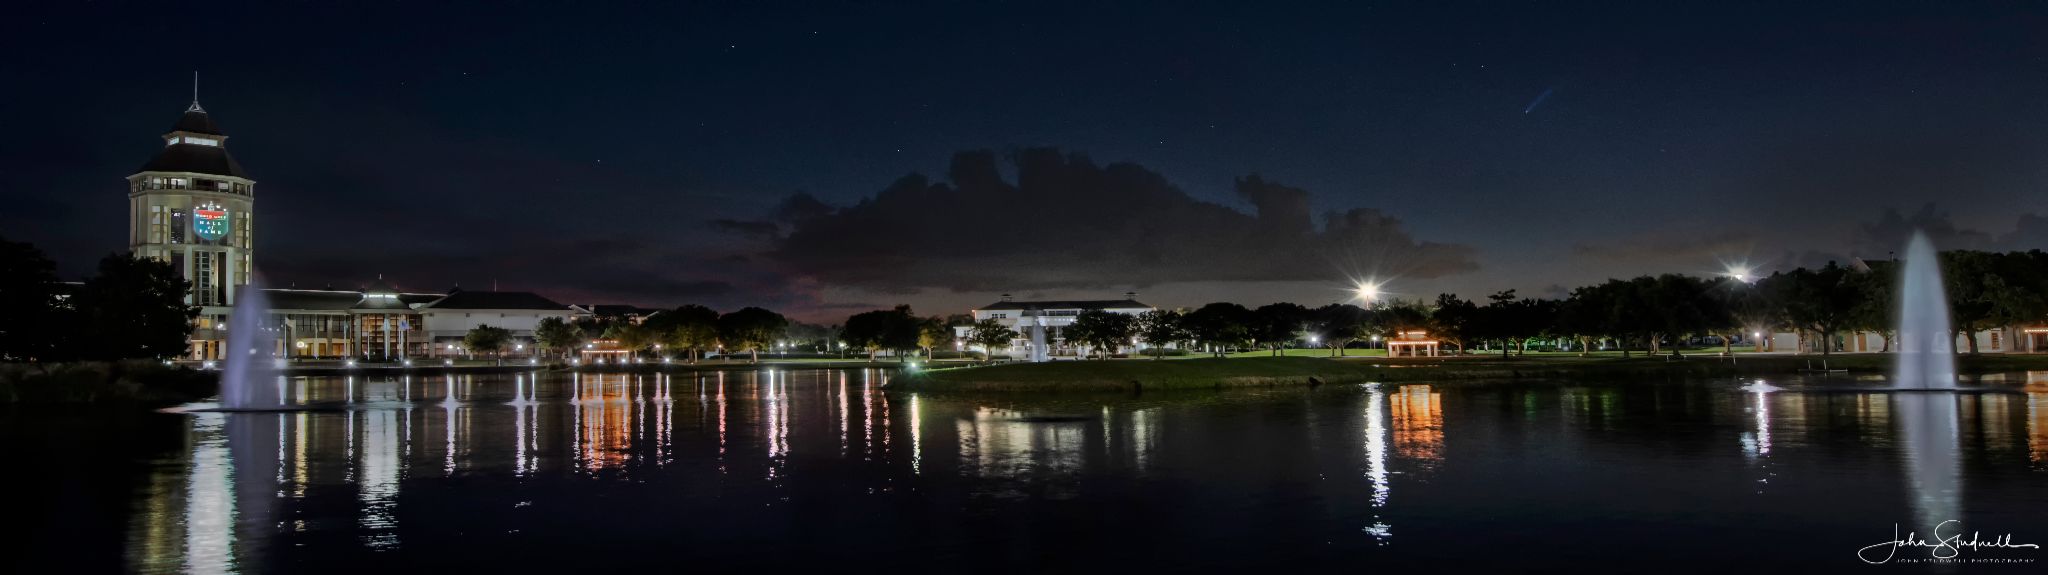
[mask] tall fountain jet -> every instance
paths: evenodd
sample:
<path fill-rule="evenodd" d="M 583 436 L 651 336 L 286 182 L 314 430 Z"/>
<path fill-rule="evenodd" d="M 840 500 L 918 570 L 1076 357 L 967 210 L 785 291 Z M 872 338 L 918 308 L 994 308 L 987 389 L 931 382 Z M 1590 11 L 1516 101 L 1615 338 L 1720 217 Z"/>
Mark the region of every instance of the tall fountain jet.
<path fill-rule="evenodd" d="M 230 410 L 252 410 L 277 409 L 282 406 L 274 366 L 275 335 L 266 326 L 269 309 L 263 291 L 252 282 L 236 293 L 238 299 L 230 317 L 220 382 L 222 408 Z"/>
<path fill-rule="evenodd" d="M 1898 349 L 1893 380 L 1895 387 L 1905 389 L 1955 389 L 1956 377 L 1953 343 L 1947 300 L 1939 267 L 1938 254 L 1924 233 L 1916 232 L 1907 246 L 1899 291 Z"/>

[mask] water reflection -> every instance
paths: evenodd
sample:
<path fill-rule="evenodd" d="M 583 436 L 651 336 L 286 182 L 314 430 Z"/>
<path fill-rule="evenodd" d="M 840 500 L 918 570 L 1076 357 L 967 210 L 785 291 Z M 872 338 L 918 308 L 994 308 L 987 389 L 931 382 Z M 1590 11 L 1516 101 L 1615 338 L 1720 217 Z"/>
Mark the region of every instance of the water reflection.
<path fill-rule="evenodd" d="M 1998 484 L 1964 490 L 1972 469 L 2008 469 L 2015 462 L 2038 483 L 2048 457 L 2048 390 L 2015 395 L 1749 393 L 1729 386 L 1353 386 L 1138 397 L 1021 399 L 886 392 L 884 371 L 764 371 L 690 374 L 535 374 L 294 380 L 289 398 L 352 409 L 180 417 L 187 443 L 142 489 L 129 535 L 130 565 L 144 572 L 275 571 L 318 561 L 480 550 L 466 545 L 531 545 L 540 536 L 562 552 L 604 549 L 600 534 L 618 522 L 696 533 L 661 535 L 698 554 L 719 537 L 783 541 L 795 532 L 873 533 L 868 545 L 893 545 L 906 528 L 940 546 L 1018 545 L 971 528 L 1013 514 L 1047 519 L 1012 525 L 1030 545 L 1088 546 L 1115 533 L 1193 557 L 1227 551 L 1197 543 L 1247 526 L 1340 550 L 1449 550 L 1458 537 L 1484 537 L 1494 520 L 1538 546 L 1548 532 L 1526 518 L 1577 515 L 1651 521 L 1632 489 L 1683 489 L 1690 504 L 1729 510 L 1726 536 L 1741 532 L 1745 512 L 1826 522 L 1844 514 L 1889 523 L 1888 509 L 1907 508 L 1921 522 L 1994 506 L 1965 504 L 2013 497 Z"/>
<path fill-rule="evenodd" d="M 1892 395 L 1895 412 L 1899 414 L 1898 424 L 1906 461 L 1906 476 L 1913 500 L 1916 522 L 1911 524 L 1929 530 L 1944 521 L 1961 519 L 1960 508 L 1962 486 L 1958 469 L 1958 395 L 1950 393 L 1900 393 Z"/>

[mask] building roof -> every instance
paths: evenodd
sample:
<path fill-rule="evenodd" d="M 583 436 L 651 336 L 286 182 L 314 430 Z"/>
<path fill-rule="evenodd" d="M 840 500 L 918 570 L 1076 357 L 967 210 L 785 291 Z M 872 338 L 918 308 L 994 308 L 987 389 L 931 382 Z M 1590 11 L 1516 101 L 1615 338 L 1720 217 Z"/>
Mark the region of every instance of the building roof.
<path fill-rule="evenodd" d="M 179 143 L 165 146 L 156 156 L 137 170 L 139 172 L 186 172 L 247 178 L 241 167 L 228 153 L 224 147 Z"/>
<path fill-rule="evenodd" d="M 220 136 L 225 135 L 210 118 L 210 117 L 195 101 L 172 127 L 172 132 L 187 132 L 196 134 Z"/>
<path fill-rule="evenodd" d="M 431 293 L 399 293 L 399 300 L 410 305 L 424 304 L 433 302 L 446 296 L 445 294 Z"/>
<path fill-rule="evenodd" d="M 1064 309 L 1133 309 L 1137 308 L 1152 309 L 1154 307 L 1132 299 L 1122 300 L 1061 300 L 1039 301 L 1003 301 L 976 308 L 980 310 L 1041 310 Z"/>
<path fill-rule="evenodd" d="M 494 291 L 456 291 L 425 306 L 421 309 L 481 310 L 536 310 L 569 311 L 569 307 L 530 292 Z"/>
<path fill-rule="evenodd" d="M 342 311 L 350 309 L 363 299 L 362 293 L 350 291 L 284 289 L 262 289 L 263 293 L 269 301 L 269 307 L 273 310 Z"/>
<path fill-rule="evenodd" d="M 631 315 L 649 315 L 660 310 L 622 304 L 598 304 L 585 306 L 593 315 L 601 317 L 621 317 Z"/>

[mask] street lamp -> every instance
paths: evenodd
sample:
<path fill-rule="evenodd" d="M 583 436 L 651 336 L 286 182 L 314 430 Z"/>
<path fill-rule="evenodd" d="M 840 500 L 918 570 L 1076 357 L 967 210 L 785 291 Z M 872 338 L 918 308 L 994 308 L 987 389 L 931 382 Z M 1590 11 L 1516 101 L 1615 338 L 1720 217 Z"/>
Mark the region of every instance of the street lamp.
<path fill-rule="evenodd" d="M 1747 283 L 1751 281 L 1753 276 L 1752 270 L 1746 265 L 1737 264 L 1729 266 L 1725 272 L 1725 275 L 1739 282 Z"/>
<path fill-rule="evenodd" d="M 1378 282 L 1370 280 L 1359 282 L 1356 288 L 1356 292 L 1357 298 L 1363 301 L 1368 309 L 1380 298 L 1382 285 Z"/>

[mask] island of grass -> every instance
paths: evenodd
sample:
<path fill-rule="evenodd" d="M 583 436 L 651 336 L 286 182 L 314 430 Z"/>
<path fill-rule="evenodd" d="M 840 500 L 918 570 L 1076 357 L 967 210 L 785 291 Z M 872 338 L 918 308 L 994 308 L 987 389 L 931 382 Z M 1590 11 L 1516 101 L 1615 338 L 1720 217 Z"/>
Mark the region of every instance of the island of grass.
<path fill-rule="evenodd" d="M 1154 360 L 1060 361 L 1032 364 L 1022 363 L 920 370 L 903 374 L 891 382 L 891 388 L 916 391 L 1080 392 L 1209 389 L 1235 387 L 1306 386 L 1337 383 L 1446 381 L 1484 379 L 1637 379 L 1647 381 L 1744 377 L 1783 377 L 1814 373 L 1841 375 L 1879 375 L 1889 371 L 1894 356 L 1885 354 L 1795 355 L 1696 355 L 1679 358 L 1554 355 L 1405 358 L 1368 357 L 1332 358 L 1289 356 Z M 1984 355 L 1959 357 L 1958 370 L 1967 375 L 2048 370 L 2048 355 Z"/>

